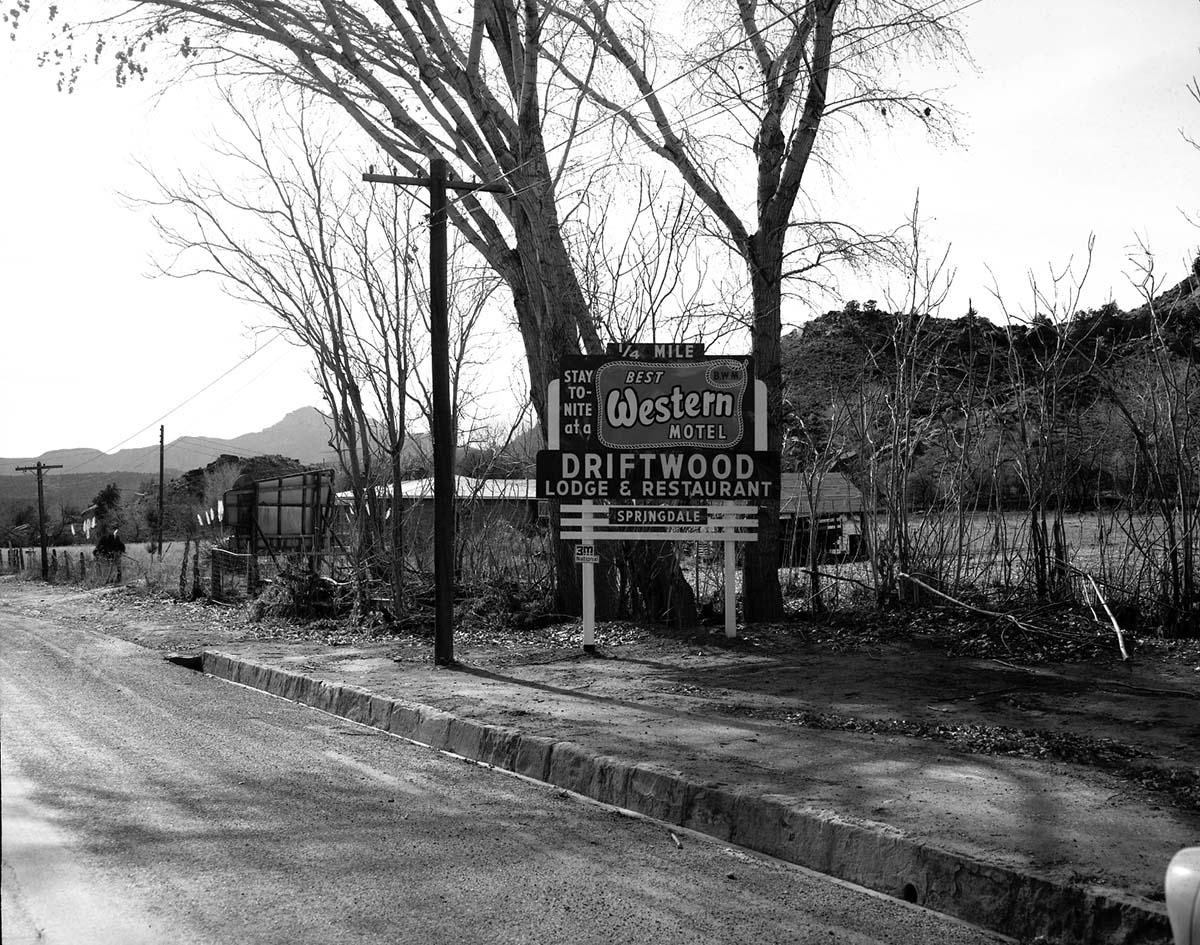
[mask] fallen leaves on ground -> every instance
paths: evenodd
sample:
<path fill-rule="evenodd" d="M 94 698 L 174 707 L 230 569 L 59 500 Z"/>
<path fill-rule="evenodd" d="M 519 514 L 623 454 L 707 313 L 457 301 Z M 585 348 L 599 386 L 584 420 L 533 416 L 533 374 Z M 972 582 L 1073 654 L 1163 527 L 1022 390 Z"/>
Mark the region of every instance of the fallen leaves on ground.
<path fill-rule="evenodd" d="M 909 719 L 870 719 L 816 711 L 767 708 L 735 703 L 711 703 L 713 709 L 732 716 L 781 722 L 814 729 L 921 738 L 947 743 L 956 749 L 967 753 L 1058 761 L 1089 766 L 1137 783 L 1144 788 L 1171 796 L 1185 809 L 1200 811 L 1200 768 L 1171 764 L 1142 749 L 1110 739 L 1036 729 L 1021 729 L 975 723 L 949 725 Z"/>

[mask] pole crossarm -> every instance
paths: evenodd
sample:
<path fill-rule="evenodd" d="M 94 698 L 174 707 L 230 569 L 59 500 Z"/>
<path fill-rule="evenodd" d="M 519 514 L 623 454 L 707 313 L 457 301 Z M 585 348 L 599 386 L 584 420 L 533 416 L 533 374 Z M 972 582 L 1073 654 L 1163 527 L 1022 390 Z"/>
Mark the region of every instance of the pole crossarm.
<path fill-rule="evenodd" d="M 431 179 L 427 177 L 414 177 L 378 174 L 369 172 L 362 175 L 362 181 L 373 183 L 384 183 L 401 186 L 409 186 L 430 187 Z M 447 180 L 444 185 L 447 189 L 459 192 L 486 192 L 504 194 L 509 193 L 509 188 L 502 184 L 492 183 L 455 182 Z"/>

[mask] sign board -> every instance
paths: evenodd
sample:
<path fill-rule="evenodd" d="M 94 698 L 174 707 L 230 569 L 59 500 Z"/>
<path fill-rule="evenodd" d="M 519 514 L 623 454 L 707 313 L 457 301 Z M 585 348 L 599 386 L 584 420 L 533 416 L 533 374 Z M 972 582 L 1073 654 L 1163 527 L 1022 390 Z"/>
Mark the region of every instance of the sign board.
<path fill-rule="evenodd" d="M 302 472 L 256 480 L 244 475 L 224 494 L 220 504 L 221 523 L 233 529 L 234 551 L 268 549 L 272 552 L 311 552 L 322 546 L 332 523 L 335 498 L 333 469 Z"/>
<path fill-rule="evenodd" d="M 750 356 L 704 356 L 702 345 L 652 344 L 610 345 L 608 355 L 565 357 L 558 391 L 560 424 L 557 448 L 541 451 L 537 460 L 537 496 L 543 498 L 613 501 L 673 500 L 682 502 L 765 501 L 779 498 L 779 454 L 755 449 L 755 386 Z"/>
<path fill-rule="evenodd" d="M 641 452 L 542 450 L 537 455 L 537 495 L 541 498 L 611 500 L 745 501 L 751 500 L 765 501 L 779 496 L 780 473 L 778 453 L 766 451 L 712 452 Z"/>
<path fill-rule="evenodd" d="M 649 448 L 734 449 L 743 441 L 748 425 L 745 421 L 749 367 L 744 360 L 730 358 L 691 362 L 644 362 L 624 359 L 606 362 L 593 372 L 597 411 L 596 438 L 601 446 L 611 449 Z"/>
<path fill-rule="evenodd" d="M 574 560 L 582 565 L 584 650 L 594 650 L 594 565 L 599 562 L 594 543 L 597 539 L 639 539 L 696 540 L 718 536 L 725 548 L 726 635 L 736 636 L 733 605 L 735 590 L 735 542 L 755 541 L 761 505 L 780 497 L 780 454 L 767 450 L 766 389 L 754 376 L 751 356 L 705 356 L 702 344 L 609 344 L 607 355 L 564 357 L 561 376 L 549 384 L 547 409 L 557 420 L 548 431 L 548 448 L 537 453 L 537 498 L 560 500 L 560 537 L 578 539 Z"/>
<path fill-rule="evenodd" d="M 609 342 L 606 347 L 606 352 L 609 357 L 654 360 L 701 360 L 704 356 L 705 352 L 703 343 Z"/>
<path fill-rule="evenodd" d="M 574 451 L 629 450 L 734 451 L 752 446 L 754 385 L 752 361 L 748 356 L 694 357 L 689 360 L 650 359 L 642 357 L 576 356 L 563 359 L 563 378 L 560 386 L 561 446 Z M 650 348 L 700 348 L 671 345 Z"/>

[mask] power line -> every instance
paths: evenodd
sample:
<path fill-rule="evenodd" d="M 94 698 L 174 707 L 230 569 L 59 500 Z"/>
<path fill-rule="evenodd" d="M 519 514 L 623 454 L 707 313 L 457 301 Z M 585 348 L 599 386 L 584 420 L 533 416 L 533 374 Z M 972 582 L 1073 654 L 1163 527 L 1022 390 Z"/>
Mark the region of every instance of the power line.
<path fill-rule="evenodd" d="M 223 455 L 231 455 L 230 449 L 216 446 L 208 443 L 198 442 L 199 438 L 193 437 L 178 437 L 173 443 L 216 459 Z"/>
<path fill-rule="evenodd" d="M 197 448 L 207 449 L 211 451 L 226 451 L 229 447 L 230 441 L 219 438 L 190 435 L 177 438 L 181 441 L 188 441 Z"/>
<path fill-rule="evenodd" d="M 257 355 L 281 336 L 285 329 L 280 328 L 266 341 L 211 381 L 163 414 L 103 452 L 86 460 L 66 471 L 66 473 L 72 473 L 97 460 L 100 455 L 106 455 L 118 449 L 128 442 L 181 409 L 222 380 L 243 364 Z"/>
<path fill-rule="evenodd" d="M 218 459 L 224 456 L 234 455 L 245 459 L 246 450 L 241 450 L 228 444 L 224 445 L 218 445 L 223 441 L 202 442 L 209 438 L 186 436 L 177 438 L 174 442 L 179 444 L 188 449 L 200 452 L 214 459 Z"/>

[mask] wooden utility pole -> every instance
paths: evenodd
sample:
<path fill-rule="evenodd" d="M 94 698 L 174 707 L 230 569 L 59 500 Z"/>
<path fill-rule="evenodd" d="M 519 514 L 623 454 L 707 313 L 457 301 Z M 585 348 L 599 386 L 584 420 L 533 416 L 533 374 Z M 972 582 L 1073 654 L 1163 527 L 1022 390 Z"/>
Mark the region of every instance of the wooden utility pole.
<path fill-rule="evenodd" d="M 430 161 L 430 174 L 425 178 L 375 174 L 374 169 L 363 175 L 363 181 L 428 188 L 430 198 L 430 313 L 433 413 L 434 477 L 435 664 L 444 666 L 453 664 L 454 516 L 455 500 L 453 422 L 451 411 L 449 381 L 449 325 L 447 293 L 447 191 L 507 193 L 509 188 L 501 184 L 482 184 L 447 181 L 447 161 L 436 157 Z M 399 483 L 393 483 L 393 502 Z"/>
<path fill-rule="evenodd" d="M 63 465 L 49 465 L 39 462 L 34 466 L 15 467 L 16 471 L 36 471 L 38 490 L 38 506 L 42 580 L 46 581 L 49 577 L 48 555 L 44 503 L 43 472 L 52 469 L 61 469 Z"/>
<path fill-rule="evenodd" d="M 160 424 L 159 466 L 158 513 L 158 531 L 157 535 L 158 555 L 160 563 L 163 561 L 164 509 L 164 438 L 165 426 Z"/>

